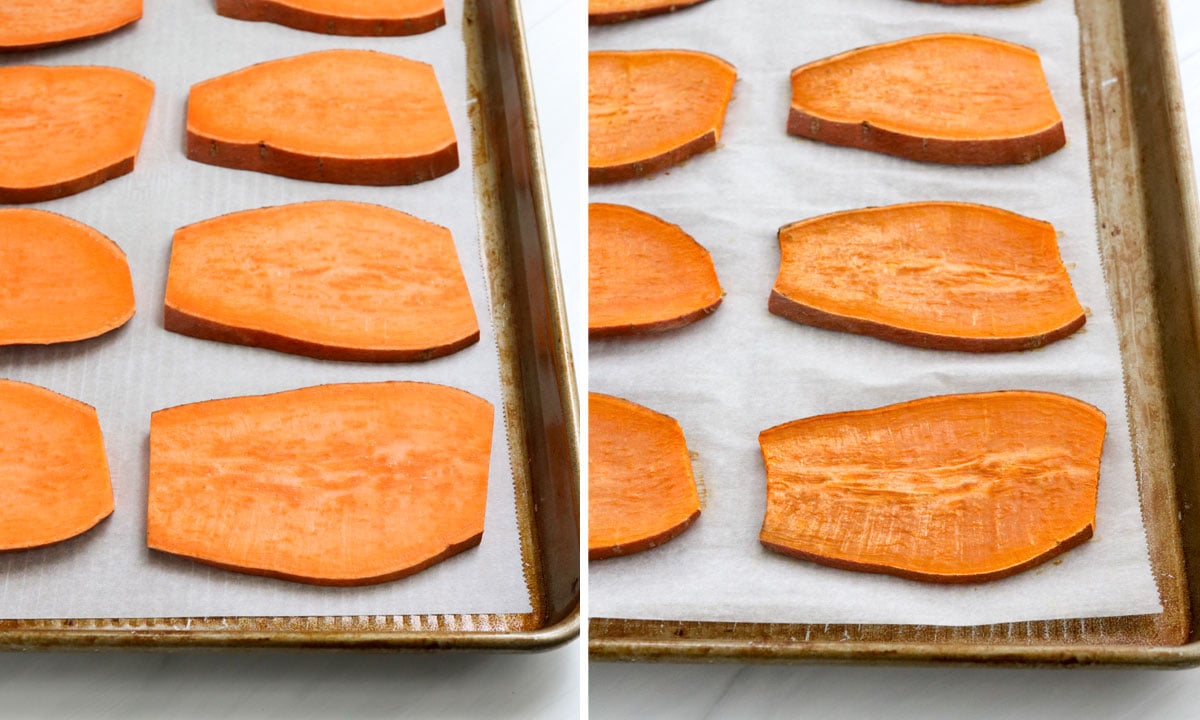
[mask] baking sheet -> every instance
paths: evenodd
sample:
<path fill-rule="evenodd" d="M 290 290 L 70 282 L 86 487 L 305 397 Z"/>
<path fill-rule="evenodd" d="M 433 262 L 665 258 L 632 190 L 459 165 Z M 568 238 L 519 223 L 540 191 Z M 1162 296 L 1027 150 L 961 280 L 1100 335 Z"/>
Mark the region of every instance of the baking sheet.
<path fill-rule="evenodd" d="M 1081 88 L 1078 23 L 1070 0 L 1049 0 L 1005 8 L 950 7 L 889 0 L 793 3 L 786 0 L 759 0 L 751 11 L 733 0 L 715 0 L 668 17 L 590 30 L 591 49 L 688 48 L 712 52 L 735 64 L 740 74 L 719 149 L 651 179 L 591 188 L 591 201 L 630 204 L 679 224 L 712 252 L 727 298 L 714 315 L 686 328 L 655 338 L 591 341 L 590 389 L 629 398 L 680 420 L 705 491 L 704 512 L 693 528 L 661 548 L 637 555 L 589 564 L 590 614 L 594 617 L 796 623 L 870 623 L 964 625 L 1156 613 L 1162 610 L 1149 562 L 1134 471 L 1116 331 L 1100 265 L 1085 132 L 1087 127 Z M 757 432 L 783 422 L 822 413 L 869 408 L 930 395 L 1017 388 L 1057 391 L 1100 407 L 1108 418 L 1094 538 L 1058 559 L 1010 579 L 973 586 L 945 587 L 818 566 L 766 551 L 757 541 L 765 505 L 765 475 L 757 442 Z M 789 222 L 840 210 L 922 200 L 956 200 L 990 204 L 1052 222 L 1059 231 L 1062 255 L 1089 318 L 1083 331 L 1039 351 L 992 355 L 923 351 L 868 338 L 800 326 L 767 313 L 766 302 L 778 268 L 777 228 Z M 934 32 L 973 32 L 1037 48 L 1066 126 L 1068 145 L 1062 151 L 1028 166 L 976 168 L 928 165 L 789 137 L 784 131 L 790 98 L 790 69 L 851 48 Z"/>
<path fill-rule="evenodd" d="M 182 1 L 146 4 L 146 16 L 134 27 L 91 43 L 3 58 L 5 64 L 112 65 L 140 73 L 156 83 L 155 102 L 136 171 L 80 195 L 36 205 L 89 223 L 119 244 L 129 257 L 138 305 L 137 315 L 126 327 L 95 340 L 46 348 L 0 348 L 0 376 L 39 384 L 96 406 L 105 435 L 116 498 L 115 514 L 84 536 L 48 548 L 0 555 L 0 618 L 370 615 L 525 613 L 532 609 L 524 573 L 506 432 L 499 359 L 480 242 L 473 173 L 461 0 L 446 1 L 447 26 L 424 35 L 398 38 L 348 38 L 306 33 L 266 23 L 251 23 L 220 17 L 209 0 Z M 155 409 L 214 398 L 273 392 L 315 384 L 410 379 L 454 385 L 489 400 L 497 409 L 484 536 L 481 545 L 409 578 L 366 588 L 322 588 L 229 572 L 145 549 L 145 527 L 149 416 Z M 481 342 L 449 357 L 418 364 L 335 363 L 189 338 L 162 330 L 161 311 L 172 234 L 178 227 L 214 216 L 250 208 L 321 199 L 341 199 L 376 203 L 404 211 L 452 229 L 481 326 Z M 461 167 L 447 176 L 411 187 L 373 188 L 312 183 L 194 163 L 183 156 L 187 89 L 196 82 L 266 60 L 331 48 L 374 49 L 428 62 L 435 67 L 458 136 Z"/>

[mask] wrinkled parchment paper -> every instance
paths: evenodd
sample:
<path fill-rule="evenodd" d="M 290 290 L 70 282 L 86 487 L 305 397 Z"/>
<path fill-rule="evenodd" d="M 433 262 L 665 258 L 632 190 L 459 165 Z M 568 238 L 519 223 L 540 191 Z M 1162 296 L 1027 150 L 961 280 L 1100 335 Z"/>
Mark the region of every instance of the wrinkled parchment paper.
<path fill-rule="evenodd" d="M 502 409 L 500 369 L 481 252 L 473 176 L 461 0 L 446 2 L 447 25 L 425 35 L 395 38 L 352 38 L 311 34 L 271 24 L 243 22 L 218 16 L 210 0 L 146 2 L 145 17 L 133 27 L 97 41 L 0 59 L 6 64 L 109 65 L 136 71 L 155 82 L 157 96 L 135 172 L 77 196 L 37 205 L 92 225 L 119 244 L 129 256 L 137 301 L 137 315 L 126 327 L 96 340 L 47 348 L 0 349 L 0 376 L 39 384 L 96 406 L 105 435 L 116 499 L 115 514 L 82 537 L 43 549 L 0 554 L 0 618 L 364 615 L 518 613 L 531 611 L 521 558 L 512 476 Z M 409 578 L 366 588 L 322 588 L 229 572 L 145 549 L 145 526 L 149 420 L 152 410 L 207 399 L 278 391 L 317 384 L 385 380 L 421 380 L 457 386 L 487 399 L 497 407 L 485 529 L 481 545 Z M 481 342 L 447 358 L 416 364 L 368 364 L 329 362 L 179 336 L 162 329 L 161 311 L 172 233 L 180 226 L 243 209 L 320 199 L 354 200 L 390 206 L 452 229 L 481 325 Z M 311 183 L 195 163 L 184 157 L 184 123 L 187 93 L 192 84 L 262 61 L 331 48 L 373 49 L 432 63 L 447 101 L 459 142 L 461 167 L 447 176 L 415 186 L 378 188 Z"/>
<path fill-rule="evenodd" d="M 1071 0 L 1047 0 L 1011 7 L 954 7 L 897 0 L 713 0 L 673 15 L 590 30 L 591 49 L 689 48 L 714 53 L 737 66 L 739 77 L 719 148 L 651 179 L 591 188 L 591 201 L 629 204 L 678 224 L 710 250 L 727 296 L 715 314 L 689 327 L 650 339 L 592 341 L 590 357 L 591 390 L 622 396 L 679 419 L 705 492 L 704 512 L 692 528 L 665 546 L 634 556 L 590 563 L 590 612 L 593 617 L 728 621 L 961 625 L 1154 613 L 1161 608 L 1147 553 L 1132 458 L 1118 343 L 1098 251 L 1081 84 L 1077 21 Z M 756 435 L 769 426 L 817 414 L 875 407 L 930 395 L 1018 388 L 1052 391 L 1077 397 L 1102 409 L 1108 417 L 1094 539 L 1054 561 L 1010 579 L 971 586 L 942 586 L 829 568 L 768 552 L 757 542 L 765 507 L 765 475 Z M 1067 339 L 1033 352 L 980 355 L 922 350 L 798 325 L 767 313 L 767 299 L 778 268 L 777 228 L 787 223 L 835 211 L 922 200 L 956 200 L 994 205 L 1054 223 L 1075 289 L 1089 313 L 1086 328 Z M 1038 50 L 1064 121 L 1069 144 L 1056 154 L 1024 167 L 971 168 L 928 165 L 786 136 L 791 68 L 853 48 L 932 32 L 964 32 L 991 35 Z"/>

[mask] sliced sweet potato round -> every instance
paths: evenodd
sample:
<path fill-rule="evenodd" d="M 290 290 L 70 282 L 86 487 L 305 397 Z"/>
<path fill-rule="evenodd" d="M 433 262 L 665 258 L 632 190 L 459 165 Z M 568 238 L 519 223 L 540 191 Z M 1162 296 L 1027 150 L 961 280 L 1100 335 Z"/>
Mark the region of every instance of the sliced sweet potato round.
<path fill-rule="evenodd" d="M 793 96 L 788 124 L 788 133 L 832 144 L 859 148 L 920 161 L 953 164 L 986 165 L 1027 163 L 1059 150 L 1065 143 L 1064 125 L 1050 92 L 1037 52 L 1029 48 L 995 39 L 972 35 L 939 34 L 916 37 L 854 50 L 794 69 L 791 76 Z"/>
<path fill-rule="evenodd" d="M 113 494 L 101 429 L 95 408 L 36 385 L 0 379 L 0 491 L 4 495 L 0 507 L 0 551 L 25 549 L 47 545 L 74 537 L 92 528 L 114 511 Z"/>
<path fill-rule="evenodd" d="M 687 325 L 715 311 L 723 296 L 710 253 L 681 229 L 654 216 L 628 206 L 594 203 L 589 206 L 588 271 L 589 335 L 593 337 L 659 332 Z"/>
<path fill-rule="evenodd" d="M 771 312 L 794 321 L 833 330 L 870 335 L 890 341 L 927 348 L 979 352 L 996 352 L 1032 349 L 1066 337 L 1084 325 L 1086 319 L 1059 254 L 1054 226 L 993 207 L 965 203 L 927 202 L 842 212 L 794 223 L 780 229 L 781 266 L 768 306 Z"/>
<path fill-rule="evenodd" d="M 700 515 L 699 497 L 682 429 L 674 419 L 626 400 L 597 393 L 589 393 L 589 458 L 588 481 L 589 560 L 597 560 L 644 551 L 669 541 L 691 526 Z"/>
<path fill-rule="evenodd" d="M 178 230 L 174 237 L 165 300 L 164 323 L 167 330 L 210 340 L 256 346 L 326 359 L 368 361 L 414 361 L 449 355 L 478 341 L 480 329 L 450 230 L 389 208 L 355 202 L 320 201 L 245 211 L 211 219 Z"/>
<path fill-rule="evenodd" d="M 0 52 L 32 50 L 99 36 L 129 25 L 142 17 L 143 0 L 4 0 L 0 5 Z"/>
<path fill-rule="evenodd" d="M 155 88 L 149 80 L 128 71 L 105 67 L 70 67 L 14 66 L 0 68 L 0 203 L 28 203 L 46 201 L 78 193 L 133 170 L 151 108 Z"/>
<path fill-rule="evenodd" d="M 428 64 L 378 52 L 358 50 L 326 50 L 259 64 L 194 85 L 189 96 L 187 119 L 187 156 L 194 161 L 306 180 L 355 185 L 398 185 L 422 182 L 449 173 L 459 166 L 455 132 L 433 68 Z"/>
<path fill-rule="evenodd" d="M 705 0 L 588 0 L 589 23 L 593 25 L 615 23 L 672 12 L 699 4 Z"/>
<path fill-rule="evenodd" d="M 426 383 L 394 382 L 318 386 L 270 395 L 208 401 L 161 410 L 151 417 L 148 547 L 232 570 L 322 585 L 367 585 L 408 576 L 480 543 L 483 531 L 493 427 L 493 405 L 465 391 Z"/>
<path fill-rule="evenodd" d="M 626 180 L 657 172 L 677 164 L 696 154 L 716 147 L 736 79 L 736 68 L 719 58 L 705 53 L 684 50 L 592 51 L 589 56 L 589 180 L 595 184 Z"/>
<path fill-rule="evenodd" d="M 444 0 L 217 0 L 217 12 L 221 15 L 241 20 L 270 22 L 309 32 L 349 36 L 398 36 L 425 33 L 445 24 Z"/>
<path fill-rule="evenodd" d="M 872 410 L 839 413 L 798 420 L 763 431 L 759 438 L 767 472 L 767 507 L 760 539 L 771 550 L 832 566 L 941 583 L 979 582 L 1010 576 L 1073 548 L 1092 537 L 1097 488 L 1106 423 L 1103 413 L 1084 402 L 1052 393 L 1012 391 L 925 398 Z"/>
<path fill-rule="evenodd" d="M 121 326 L 134 315 L 135 303 L 130 270 L 123 252 L 116 244 L 91 227 L 55 213 L 31 209 L 0 209 L 0 341 L 0 345 L 60 343 L 95 337 Z"/>

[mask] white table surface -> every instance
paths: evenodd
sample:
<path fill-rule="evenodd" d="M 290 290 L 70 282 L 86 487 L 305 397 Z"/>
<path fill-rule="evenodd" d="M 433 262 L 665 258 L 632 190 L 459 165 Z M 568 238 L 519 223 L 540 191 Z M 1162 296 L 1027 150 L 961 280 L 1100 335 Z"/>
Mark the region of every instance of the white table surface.
<path fill-rule="evenodd" d="M 242 718 L 468 718 L 566 719 L 579 716 L 581 644 L 578 640 L 553 651 L 532 655 L 474 654 L 224 653 L 0 653 L 0 719 L 51 718 Z M 582 5 L 572 0 L 525 0 L 525 13 L 549 173 L 561 245 L 578 248 L 582 191 L 579 83 L 582 64 Z M 563 254 L 564 278 L 577 313 L 581 307 L 578 249 Z M 577 335 L 576 344 L 582 349 L 583 335 Z"/>
<path fill-rule="evenodd" d="M 1115 718 L 1166 720 L 1200 718 L 1200 671 L 1122 670 L 1002 670 L 979 668 L 826 667 L 757 667 L 751 666 L 621 665 L 590 663 L 589 704 L 593 720 L 622 720 L 626 718 L 751 718 L 769 720 L 776 718 L 887 718 L 891 720 L 946 718 L 1000 719 L 1085 718 L 1092 720 Z M 1200 0 L 1171 0 L 1193 145 L 1200 146 Z"/>

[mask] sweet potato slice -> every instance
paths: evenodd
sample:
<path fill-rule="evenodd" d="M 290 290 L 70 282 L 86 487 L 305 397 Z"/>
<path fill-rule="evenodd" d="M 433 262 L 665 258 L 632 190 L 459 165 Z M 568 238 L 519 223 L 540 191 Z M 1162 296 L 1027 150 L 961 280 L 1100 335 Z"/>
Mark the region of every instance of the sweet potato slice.
<path fill-rule="evenodd" d="M 723 295 L 710 254 L 681 229 L 654 216 L 627 206 L 595 203 L 589 206 L 588 254 L 589 335 L 593 337 L 659 332 L 687 325 L 715 311 Z"/>
<path fill-rule="evenodd" d="M 217 13 L 241 20 L 270 22 L 305 31 L 335 35 L 354 36 L 398 36 L 425 33 L 445 24 L 444 0 L 217 0 Z"/>
<path fill-rule="evenodd" d="M 771 312 L 797 322 L 833 330 L 870 335 L 894 342 L 934 349 L 991 352 L 1033 349 L 1065 337 L 1085 325 L 1085 316 L 1059 254 L 1054 226 L 993 207 L 965 203 L 929 202 L 833 213 L 780 228 L 781 266 L 768 306 Z"/>
<path fill-rule="evenodd" d="M 153 101 L 154 87 L 149 80 L 128 71 L 105 67 L 68 67 L 14 66 L 0 68 L 0 203 L 28 203 L 46 201 L 78 193 L 133 170 Z"/>
<path fill-rule="evenodd" d="M 0 379 L 0 491 L 4 495 L 0 507 L 0 551 L 26 549 L 55 543 L 78 535 L 92 528 L 114 511 L 113 495 L 101 429 L 95 408 L 36 385 Z"/>
<path fill-rule="evenodd" d="M 700 515 L 699 497 L 682 429 L 674 419 L 623 399 L 597 393 L 589 393 L 589 461 L 588 478 L 589 560 L 597 560 L 644 551 L 669 541 L 691 526 Z"/>
<path fill-rule="evenodd" d="M 20 51 L 38 49 L 106 34 L 128 25 L 142 18 L 143 0 L 4 0 L 0 5 L 0 51 Z"/>
<path fill-rule="evenodd" d="M 791 74 L 793 96 L 787 128 L 791 134 L 837 145 L 854 147 L 925 162 L 978 165 L 1027 163 L 1059 150 L 1065 143 L 1064 127 L 1035 50 L 1003 41 L 974 35 L 942 34 L 917 37 L 858 49 L 797 68 Z"/>
<path fill-rule="evenodd" d="M 672 12 L 699 4 L 705 0 L 589 0 L 588 4 L 589 18 L 589 23 L 593 25 L 615 23 L 650 16 Z"/>
<path fill-rule="evenodd" d="M 93 228 L 55 213 L 30 209 L 2 209 L 0 213 L 0 345 L 60 343 L 95 337 L 121 326 L 134 315 L 135 303 L 130 270 L 124 254 L 118 246 Z"/>
<path fill-rule="evenodd" d="M 767 507 L 760 539 L 771 550 L 840 568 L 882 573 L 938 583 L 964 583 L 991 580 L 1013 575 L 1079 545 L 1092 536 L 1101 454 L 1106 426 L 1104 413 L 1078 400 L 1051 393 L 1012 391 L 925 398 L 872 410 L 839 413 L 794 421 L 763 431 L 759 438 L 767 472 Z"/>
<path fill-rule="evenodd" d="M 478 341 L 479 326 L 450 230 L 382 206 L 340 201 L 319 201 L 239 212 L 184 227 L 175 233 L 166 292 L 164 319 L 165 329 L 200 338 L 261 347 L 326 359 L 368 361 L 416 361 L 451 354 Z"/>
<path fill-rule="evenodd" d="M 228 398 L 156 411 L 151 417 L 148 547 L 232 570 L 322 585 L 365 585 L 408 576 L 480 543 L 483 531 L 493 427 L 493 405 L 465 391 L 426 383 L 394 382 L 319 386 L 264 396 Z"/>
<path fill-rule="evenodd" d="M 200 162 L 306 180 L 355 185 L 398 185 L 422 182 L 452 172 L 459 164 L 455 132 L 432 66 L 389 54 L 358 50 L 327 50 L 258 64 L 193 86 L 189 96 L 187 119 L 187 157 Z"/>
<path fill-rule="evenodd" d="M 680 50 L 593 52 L 589 54 L 589 180 L 595 184 L 626 180 L 657 172 L 682 162 L 692 156 L 716 147 L 736 79 L 736 69 L 722 59 L 700 52 Z"/>

